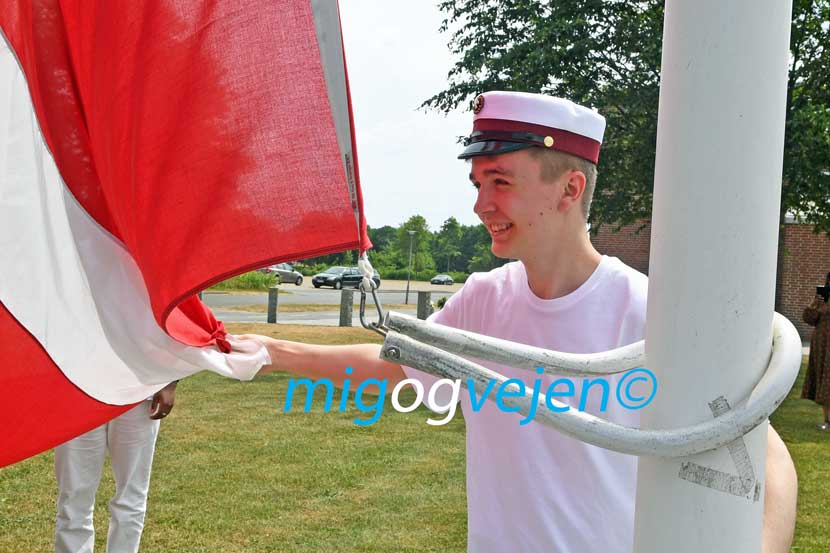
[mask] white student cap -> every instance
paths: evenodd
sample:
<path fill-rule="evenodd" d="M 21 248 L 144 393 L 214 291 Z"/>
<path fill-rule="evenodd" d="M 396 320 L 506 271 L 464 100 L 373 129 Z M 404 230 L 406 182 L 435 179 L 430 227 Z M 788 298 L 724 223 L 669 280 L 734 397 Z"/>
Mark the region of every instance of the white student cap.
<path fill-rule="evenodd" d="M 597 164 L 605 127 L 605 119 L 596 112 L 565 99 L 545 95 L 519 92 L 491 91 L 478 96 L 473 104 L 474 120 L 473 131 L 465 142 L 466 148 L 458 157 L 462 159 L 485 155 L 496 155 L 535 146 L 565 152 Z"/>

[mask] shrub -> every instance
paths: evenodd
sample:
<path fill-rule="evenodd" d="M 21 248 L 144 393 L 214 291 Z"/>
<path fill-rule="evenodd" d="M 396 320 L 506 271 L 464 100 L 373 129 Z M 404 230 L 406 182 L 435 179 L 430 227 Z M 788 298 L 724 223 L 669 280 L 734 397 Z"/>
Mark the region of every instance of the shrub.
<path fill-rule="evenodd" d="M 464 272 L 452 271 L 453 272 L 445 273 L 452 277 L 455 283 L 464 283 L 469 276 L 469 274 Z"/>
<path fill-rule="evenodd" d="M 264 274 L 257 271 L 252 271 L 234 277 L 214 285 L 209 289 L 216 290 L 236 289 L 255 290 L 260 290 L 267 291 L 269 287 L 273 286 L 277 284 L 277 280 L 275 274 Z"/>

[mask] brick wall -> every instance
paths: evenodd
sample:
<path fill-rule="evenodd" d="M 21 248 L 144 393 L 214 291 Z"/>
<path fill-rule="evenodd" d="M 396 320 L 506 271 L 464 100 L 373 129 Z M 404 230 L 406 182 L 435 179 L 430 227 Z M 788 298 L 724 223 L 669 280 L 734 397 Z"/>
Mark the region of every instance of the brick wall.
<path fill-rule="evenodd" d="M 793 224 L 785 224 L 784 239 L 786 251 L 782 271 L 782 282 L 777 309 L 795 324 L 803 340 L 809 340 L 813 328 L 802 321 L 802 311 L 812 300 L 815 294 L 815 286 L 824 283 L 824 277 L 830 270 L 830 237 L 824 234 L 815 235 L 812 231 L 812 225 Z M 648 275 L 649 257 L 650 226 L 646 226 L 637 234 L 640 224 L 622 227 L 617 233 L 613 227 L 603 226 L 597 236 L 591 238 L 598 252 L 620 258 L 623 262 Z"/>
<path fill-rule="evenodd" d="M 830 238 L 825 234 L 813 234 L 811 225 L 787 224 L 784 229 L 784 242 L 786 250 L 782 271 L 782 282 L 777 309 L 795 324 L 803 340 L 809 340 L 813 328 L 802 321 L 802 311 L 815 297 L 815 286 L 824 284 L 825 275 L 830 271 Z"/>
<path fill-rule="evenodd" d="M 590 239 L 600 253 L 616 257 L 628 265 L 643 273 L 648 275 L 649 259 L 650 231 L 650 224 L 644 222 L 645 226 L 641 223 L 623 227 L 616 233 L 614 227 L 607 225 L 602 226 L 599 232 Z M 641 229 L 638 234 L 637 229 Z"/>

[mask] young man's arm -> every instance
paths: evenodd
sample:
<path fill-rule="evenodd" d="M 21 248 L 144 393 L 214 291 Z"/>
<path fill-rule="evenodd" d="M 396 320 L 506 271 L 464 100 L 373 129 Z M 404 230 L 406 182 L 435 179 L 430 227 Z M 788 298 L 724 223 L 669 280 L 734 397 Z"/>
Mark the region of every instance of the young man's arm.
<path fill-rule="evenodd" d="M 264 344 L 272 360 L 272 364 L 264 366 L 258 374 L 279 371 L 292 373 L 314 379 L 327 378 L 340 388 L 347 377 L 350 381 L 353 389 L 368 378 L 384 379 L 389 383 L 386 387 L 387 392 L 394 388 L 396 384 L 407 378 L 400 365 L 379 359 L 381 345 L 375 344 L 327 346 L 301 343 L 274 339 L 269 337 L 254 335 L 245 335 L 242 339 L 254 339 Z M 378 394 L 377 386 L 367 386 L 366 392 Z M 353 368 L 349 375 L 344 371 L 347 367 Z"/>
<path fill-rule="evenodd" d="M 785 445 L 775 430 L 770 424 L 768 432 L 768 442 L 766 468 L 765 504 L 763 517 L 762 548 L 763 553 L 789 553 L 793 537 L 796 517 L 797 491 L 797 476 L 793 462 Z"/>

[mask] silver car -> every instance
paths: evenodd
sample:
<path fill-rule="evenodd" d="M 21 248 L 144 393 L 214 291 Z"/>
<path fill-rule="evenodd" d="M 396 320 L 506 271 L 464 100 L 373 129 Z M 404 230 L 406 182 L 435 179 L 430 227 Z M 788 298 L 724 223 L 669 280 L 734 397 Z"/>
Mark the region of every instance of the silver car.
<path fill-rule="evenodd" d="M 291 265 L 287 263 L 282 263 L 280 264 L 272 265 L 258 270 L 265 274 L 274 274 L 277 278 L 279 283 L 292 283 L 298 286 L 302 285 L 303 281 L 303 277 L 302 274 L 293 269 Z"/>

